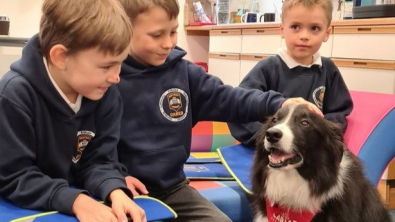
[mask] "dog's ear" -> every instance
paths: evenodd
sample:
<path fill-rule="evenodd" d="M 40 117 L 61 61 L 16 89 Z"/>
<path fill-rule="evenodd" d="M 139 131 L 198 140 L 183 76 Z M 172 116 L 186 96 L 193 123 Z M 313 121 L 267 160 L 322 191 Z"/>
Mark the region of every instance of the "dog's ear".
<path fill-rule="evenodd" d="M 343 129 L 342 125 L 338 123 L 334 123 L 326 120 L 326 124 L 328 128 L 328 132 L 329 134 L 327 138 L 328 139 L 327 144 L 328 142 L 329 146 L 333 151 L 335 155 L 334 158 L 335 164 L 340 163 L 343 155 L 344 149 L 345 143 L 344 145 Z"/>
<path fill-rule="evenodd" d="M 255 145 L 256 149 L 259 149 L 264 147 L 264 143 L 265 137 L 266 132 L 269 127 L 269 124 L 272 118 L 272 116 L 269 116 L 265 117 L 264 121 L 259 131 L 255 140 Z"/>

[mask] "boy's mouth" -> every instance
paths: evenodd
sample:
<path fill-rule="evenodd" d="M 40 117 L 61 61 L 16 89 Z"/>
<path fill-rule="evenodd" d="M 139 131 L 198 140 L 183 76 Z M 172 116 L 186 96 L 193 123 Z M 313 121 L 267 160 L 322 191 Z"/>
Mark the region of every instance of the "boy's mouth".
<path fill-rule="evenodd" d="M 162 59 L 163 59 L 167 58 L 168 54 L 158 54 L 158 57 Z"/>

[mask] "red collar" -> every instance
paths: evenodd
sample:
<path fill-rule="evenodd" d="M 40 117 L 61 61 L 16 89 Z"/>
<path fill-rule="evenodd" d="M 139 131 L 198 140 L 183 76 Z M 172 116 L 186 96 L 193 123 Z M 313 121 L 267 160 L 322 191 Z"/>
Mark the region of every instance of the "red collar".
<path fill-rule="evenodd" d="M 272 205 L 266 198 L 266 206 L 268 222 L 310 222 L 314 217 L 316 213 L 313 213 L 309 211 L 295 211 L 289 208 L 279 206 L 278 204 Z"/>

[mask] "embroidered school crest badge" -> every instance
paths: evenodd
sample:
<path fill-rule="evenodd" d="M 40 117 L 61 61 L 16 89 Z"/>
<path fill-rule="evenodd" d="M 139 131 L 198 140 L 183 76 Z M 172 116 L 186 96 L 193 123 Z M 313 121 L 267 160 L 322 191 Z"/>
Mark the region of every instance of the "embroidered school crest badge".
<path fill-rule="evenodd" d="M 313 92 L 313 99 L 315 104 L 318 108 L 322 110 L 323 106 L 323 102 L 325 93 L 325 86 L 323 86 L 316 88 Z"/>
<path fill-rule="evenodd" d="M 87 146 L 90 141 L 95 135 L 93 132 L 89 131 L 78 131 L 77 136 L 77 149 L 72 159 L 73 162 L 76 163 L 80 160 L 81 157 L 83 152 Z"/>
<path fill-rule="evenodd" d="M 165 118 L 173 122 L 177 122 L 181 121 L 186 118 L 188 112 L 189 98 L 187 94 L 182 90 L 177 88 L 173 88 L 168 90 L 163 93 L 160 99 L 159 104 L 160 111 Z"/>

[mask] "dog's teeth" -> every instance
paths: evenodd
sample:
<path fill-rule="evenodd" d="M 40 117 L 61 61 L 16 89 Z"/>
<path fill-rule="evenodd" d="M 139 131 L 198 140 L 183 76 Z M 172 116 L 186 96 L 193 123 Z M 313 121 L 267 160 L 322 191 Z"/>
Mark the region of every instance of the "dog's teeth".
<path fill-rule="evenodd" d="M 285 161 L 285 157 L 282 157 L 281 162 L 284 162 Z"/>

